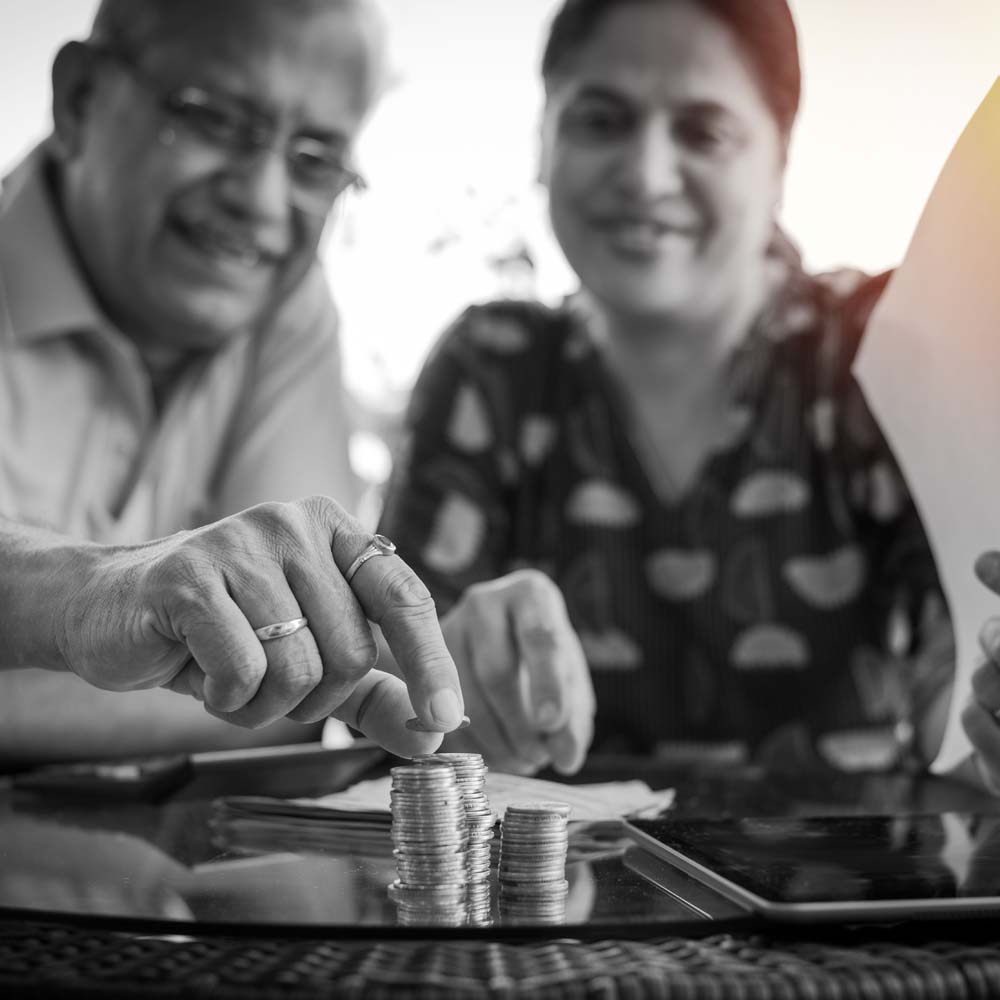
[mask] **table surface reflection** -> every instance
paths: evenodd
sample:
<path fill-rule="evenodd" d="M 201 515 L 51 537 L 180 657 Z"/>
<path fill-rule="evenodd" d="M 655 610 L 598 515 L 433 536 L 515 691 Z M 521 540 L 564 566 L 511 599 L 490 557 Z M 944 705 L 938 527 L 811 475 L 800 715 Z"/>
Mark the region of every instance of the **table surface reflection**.
<path fill-rule="evenodd" d="M 0 794 L 0 912 L 147 923 L 187 934 L 198 928 L 276 929 L 316 934 L 318 927 L 338 937 L 426 933 L 429 927 L 403 928 L 386 888 L 396 875 L 388 831 L 347 847 L 313 827 L 307 840 L 266 826 L 233 828 L 220 820 L 219 797 L 228 794 L 313 795 L 331 792 L 358 778 L 384 774 L 394 761 L 374 747 L 363 745 L 342 752 L 311 746 L 198 757 L 183 783 L 160 802 L 117 801 L 105 796 L 19 790 L 9 785 Z M 749 767 L 707 769 L 673 768 L 664 762 L 608 757 L 591 759 L 576 780 L 597 781 L 642 777 L 654 788 L 675 787 L 677 816 L 774 816 L 846 813 L 998 812 L 998 803 L 964 786 L 931 776 L 883 775 L 774 775 Z M 495 891 L 489 919 L 474 927 L 431 920 L 436 935 L 639 936 L 749 920 L 746 914 L 724 901 L 706 917 L 661 890 L 611 823 L 573 837 L 566 871 L 570 886 L 564 911 L 534 918 L 521 907 L 513 915 L 505 910 L 502 894 Z"/>

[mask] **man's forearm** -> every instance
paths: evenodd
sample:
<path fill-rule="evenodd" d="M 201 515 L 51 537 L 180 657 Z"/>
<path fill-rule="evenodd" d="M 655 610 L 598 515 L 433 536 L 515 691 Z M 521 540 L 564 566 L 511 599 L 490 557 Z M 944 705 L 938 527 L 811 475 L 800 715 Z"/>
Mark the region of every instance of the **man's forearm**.
<path fill-rule="evenodd" d="M 90 556 L 98 552 L 100 547 L 86 542 L 77 542 L 42 529 L 25 526 L 0 518 L 0 670 L 35 667 L 51 670 L 66 670 L 61 643 L 63 613 L 67 602 L 76 591 L 89 571 Z"/>
<path fill-rule="evenodd" d="M 0 765 L 48 760 L 245 747 L 317 738 L 320 727 L 299 725 L 286 720 L 257 731 L 241 729 L 208 715 L 197 701 L 157 689 L 127 692 L 109 692 L 93 687 L 71 672 L 63 656 L 66 607 L 99 563 L 115 556 L 116 549 L 71 540 L 53 533 L 0 519 Z"/>

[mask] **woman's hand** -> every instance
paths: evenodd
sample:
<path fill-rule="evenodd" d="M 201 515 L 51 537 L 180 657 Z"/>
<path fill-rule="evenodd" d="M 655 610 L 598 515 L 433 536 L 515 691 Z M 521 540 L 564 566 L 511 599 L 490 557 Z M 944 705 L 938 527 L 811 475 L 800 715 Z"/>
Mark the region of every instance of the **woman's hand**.
<path fill-rule="evenodd" d="M 979 634 L 979 641 L 985 660 L 976 667 L 971 678 L 972 695 L 963 708 L 961 719 L 963 728 L 972 745 L 979 776 L 990 791 L 1000 795 L 1000 701 L 1000 616 L 986 621 Z M 977 559 L 974 569 L 980 580 L 993 591 L 1000 594 L 1000 552 L 986 552 Z"/>
<path fill-rule="evenodd" d="M 468 729 L 448 736 L 444 744 L 449 751 L 480 751 L 492 769 L 529 774 L 551 764 L 563 774 L 579 770 L 592 739 L 595 697 L 583 651 L 571 625 L 560 590 L 546 575 L 534 570 L 521 570 L 487 583 L 472 585 L 442 620 L 442 632 L 461 675 L 466 711 L 472 721 Z"/>

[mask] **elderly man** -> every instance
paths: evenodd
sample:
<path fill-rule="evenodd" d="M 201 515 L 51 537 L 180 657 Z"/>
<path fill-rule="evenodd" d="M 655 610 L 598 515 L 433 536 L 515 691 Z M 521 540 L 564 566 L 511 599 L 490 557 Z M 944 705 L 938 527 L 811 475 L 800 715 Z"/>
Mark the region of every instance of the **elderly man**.
<path fill-rule="evenodd" d="M 18 525 L 39 525 L 78 540 L 127 546 L 199 526 L 259 503 L 325 494 L 350 507 L 353 497 L 338 365 L 336 316 L 317 258 L 317 248 L 335 200 L 360 180 L 351 163 L 352 144 L 379 91 L 383 72 L 382 24 L 366 0 L 241 0 L 103 0 L 88 40 L 64 45 L 52 66 L 54 132 L 4 181 L 0 211 L 0 516 L 7 519 L 0 545 L 7 580 L 2 621 L 9 663 L 26 669 L 0 672 L 0 760 L 211 747 L 306 738 L 317 730 L 283 721 L 255 733 L 223 724 L 190 699 L 155 690 L 109 695 L 66 671 L 67 657 L 30 659 L 31 644 L 12 640 L 29 626 L 27 611 L 91 586 L 87 559 L 59 562 L 62 592 L 45 573 L 13 580 L 26 546 L 52 547 Z M 223 548 L 202 567 L 215 590 L 227 590 L 246 629 L 304 617 L 302 594 L 316 579 L 280 559 L 284 534 L 341 551 L 325 568 L 338 577 L 352 561 L 344 546 L 365 547 L 356 523 L 314 505 L 248 515 L 223 537 Z M 258 728 L 295 708 L 288 691 L 257 712 L 247 706 L 259 676 L 235 698 L 225 683 L 203 688 L 204 673 L 172 664 L 165 673 L 110 681 L 98 666 L 90 679 L 101 687 L 129 688 L 168 683 L 204 698 L 218 715 L 242 706 L 239 722 Z M 316 681 L 318 651 L 331 652 L 333 624 L 321 636 L 306 629 L 268 644 L 267 673 L 299 671 L 290 688 L 300 700 Z M 370 597 L 364 608 L 344 585 L 330 592 L 356 627 L 363 614 L 413 617 L 401 594 L 416 586 L 403 567 L 402 592 Z M 87 630 L 93 613 L 129 628 L 104 598 L 77 606 L 74 628 Z M 355 632 L 345 677 L 367 669 L 374 646 Z M 149 575 L 115 578 L 122 609 L 133 608 Z M 313 722 L 338 701 L 328 691 L 297 716 Z M 291 663 L 271 652 L 279 643 L 298 650 Z M 124 638 L 116 656 L 149 650 Z M 440 635 L 433 620 L 420 622 L 426 639 Z M 163 554 L 157 551 L 133 557 L 149 567 Z M 325 655 L 326 688 L 339 667 Z M 458 694 L 444 715 L 462 714 Z M 167 629 L 173 642 L 191 638 Z"/>

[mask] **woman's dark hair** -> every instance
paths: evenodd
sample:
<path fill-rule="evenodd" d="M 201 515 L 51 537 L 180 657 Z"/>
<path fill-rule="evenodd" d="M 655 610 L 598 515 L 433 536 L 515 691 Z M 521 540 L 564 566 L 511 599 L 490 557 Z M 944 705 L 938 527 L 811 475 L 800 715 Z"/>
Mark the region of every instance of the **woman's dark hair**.
<path fill-rule="evenodd" d="M 801 91 L 801 73 L 795 24 L 786 0 L 565 0 L 551 24 L 541 66 L 543 80 L 548 83 L 558 75 L 565 65 L 591 37 L 602 19 L 613 10 L 632 4 L 685 2 L 713 16 L 729 28 L 747 55 L 766 101 L 787 142 L 798 110 Z"/>

